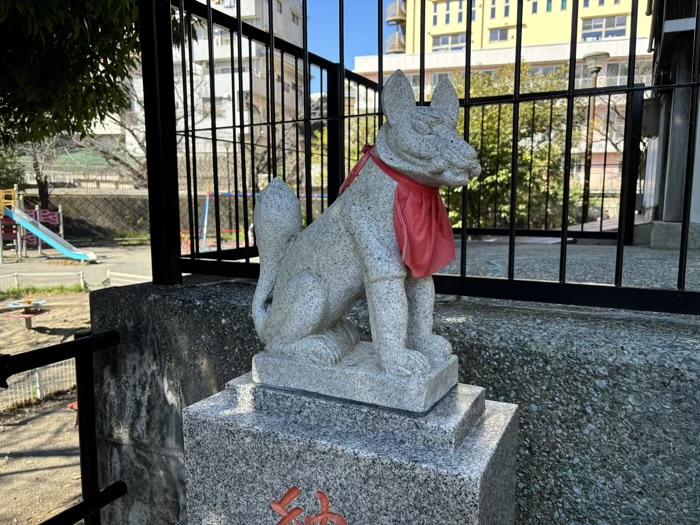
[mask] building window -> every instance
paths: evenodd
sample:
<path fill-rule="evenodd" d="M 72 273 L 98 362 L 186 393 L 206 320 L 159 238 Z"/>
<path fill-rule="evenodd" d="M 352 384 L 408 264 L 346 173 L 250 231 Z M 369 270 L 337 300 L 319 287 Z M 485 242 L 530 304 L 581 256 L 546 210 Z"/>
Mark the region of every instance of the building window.
<path fill-rule="evenodd" d="M 614 4 L 617 5 L 621 4 L 620 3 L 620 0 L 614 0 Z"/>
<path fill-rule="evenodd" d="M 617 86 L 626 85 L 627 82 L 628 70 L 626 63 L 607 63 L 605 74 L 606 78 L 605 85 L 610 86 Z"/>
<path fill-rule="evenodd" d="M 443 72 L 445 73 L 433 73 L 431 76 L 431 85 L 433 88 L 437 86 L 440 81 L 440 80 L 445 79 L 450 80 L 451 78 L 451 73 L 447 72 Z"/>
<path fill-rule="evenodd" d="M 626 36 L 626 29 L 627 15 L 614 16 L 584 19 L 582 29 L 582 41 L 595 41 L 610 38 L 620 38 Z"/>
<path fill-rule="evenodd" d="M 559 66 L 538 66 L 530 68 L 530 76 L 534 77 L 539 75 L 545 77 L 552 76 L 558 72 L 562 68 Z"/>
<path fill-rule="evenodd" d="M 461 12 L 458 12 L 458 22 L 459 24 L 463 23 L 463 12 L 459 11 Z"/>
<path fill-rule="evenodd" d="M 460 34 L 445 35 L 433 37 L 433 41 L 432 52 L 464 51 L 466 40 L 466 33 L 458 33 Z"/>
<path fill-rule="evenodd" d="M 590 0 L 584 0 L 583 4 L 584 8 L 588 8 L 590 5 Z"/>
<path fill-rule="evenodd" d="M 299 25 L 300 20 L 298 15 L 292 13 L 292 17 L 291 15 L 292 21 L 295 25 Z"/>
<path fill-rule="evenodd" d="M 552 12 L 552 8 L 553 0 L 547 0 L 546 9 L 547 12 Z"/>
<path fill-rule="evenodd" d="M 604 6 L 605 4 L 605 0 L 599 0 L 598 4 L 600 5 L 598 6 Z"/>
<path fill-rule="evenodd" d="M 566 10 L 567 8 L 567 0 L 561 0 L 561 10 Z"/>
<path fill-rule="evenodd" d="M 532 14 L 537 14 L 538 10 L 538 4 L 537 0 L 534 0 L 532 3 Z"/>
<path fill-rule="evenodd" d="M 491 11 L 490 15 L 491 19 L 495 19 L 496 17 L 496 0 L 491 0 Z"/>
<path fill-rule="evenodd" d="M 450 1 L 448 0 L 445 5 L 446 5 L 445 24 L 450 24 Z"/>
<path fill-rule="evenodd" d="M 223 97 L 216 96 L 215 99 L 215 111 L 217 116 L 225 116 L 225 107 L 227 100 Z M 211 97 L 202 97 L 202 115 L 207 116 L 211 114 Z"/>
<path fill-rule="evenodd" d="M 509 17 L 510 15 L 510 0 L 505 0 L 504 13 L 504 17 Z"/>
<path fill-rule="evenodd" d="M 437 26 L 438 24 L 438 4 L 436 3 L 434 3 L 433 16 L 433 26 Z"/>
<path fill-rule="evenodd" d="M 282 3 L 280 0 L 277 0 L 276 4 L 278 13 L 282 13 L 283 12 L 283 8 Z"/>
<path fill-rule="evenodd" d="M 471 0 L 471 17 L 472 21 L 476 21 L 477 17 L 476 2 L 476 0 Z"/>
<path fill-rule="evenodd" d="M 494 29 L 490 30 L 490 34 L 489 39 L 490 42 L 503 42 L 508 40 L 508 28 L 503 28 L 501 29 Z"/>

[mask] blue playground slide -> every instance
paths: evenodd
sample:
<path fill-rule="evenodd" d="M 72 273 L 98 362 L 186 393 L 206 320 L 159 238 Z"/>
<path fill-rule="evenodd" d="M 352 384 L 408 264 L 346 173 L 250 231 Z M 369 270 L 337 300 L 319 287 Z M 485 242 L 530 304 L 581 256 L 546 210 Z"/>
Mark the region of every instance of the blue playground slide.
<path fill-rule="evenodd" d="M 11 209 L 6 207 L 4 211 L 5 215 L 36 236 L 42 241 L 51 246 L 65 256 L 79 261 L 96 262 L 97 258 L 93 252 L 77 249 L 61 237 L 42 225 L 22 211 L 14 207 Z"/>

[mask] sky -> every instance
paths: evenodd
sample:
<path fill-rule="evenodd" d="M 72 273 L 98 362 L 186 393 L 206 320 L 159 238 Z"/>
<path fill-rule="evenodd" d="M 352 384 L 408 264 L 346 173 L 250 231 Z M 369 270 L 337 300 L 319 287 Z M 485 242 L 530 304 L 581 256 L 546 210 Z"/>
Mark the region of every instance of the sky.
<path fill-rule="evenodd" d="M 377 55 L 377 0 L 345 0 L 345 68 L 354 69 L 354 57 L 358 56 Z M 339 46 L 338 31 L 339 25 L 338 0 L 309 0 L 308 8 L 309 12 L 309 51 L 334 62 L 339 62 Z M 390 30 L 385 26 L 384 32 L 386 36 Z M 383 0 L 386 5 L 390 0 Z"/>

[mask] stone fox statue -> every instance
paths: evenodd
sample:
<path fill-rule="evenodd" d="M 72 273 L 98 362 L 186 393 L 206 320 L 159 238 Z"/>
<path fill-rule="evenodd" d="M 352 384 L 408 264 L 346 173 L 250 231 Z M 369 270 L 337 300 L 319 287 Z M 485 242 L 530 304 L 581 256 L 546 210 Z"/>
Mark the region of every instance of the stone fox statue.
<path fill-rule="evenodd" d="M 257 332 L 267 351 L 317 363 L 335 364 L 358 343 L 358 332 L 343 315 L 359 299 L 367 297 L 373 344 L 385 372 L 398 375 L 420 375 L 430 370 L 430 363 L 448 358 L 452 351 L 450 342 L 433 333 L 434 284 L 430 275 L 418 275 L 405 264 L 406 241 L 400 250 L 399 223 L 421 229 L 424 217 L 397 217 L 400 177 L 418 191 L 425 190 L 435 196 L 439 186 L 462 187 L 481 172 L 476 153 L 455 131 L 460 109 L 457 94 L 448 79 L 441 80 L 434 92 L 430 107 L 416 106 L 412 87 L 402 71 L 396 71 L 386 83 L 381 97 L 386 121 L 362 172 L 328 210 L 303 231 L 300 204 L 293 192 L 281 179 L 275 178 L 261 194 L 253 215 L 261 263 L 260 275 L 253 301 L 253 318 Z M 411 249 L 414 260 L 425 258 L 433 245 L 420 242 Z M 450 253 L 437 269 L 454 260 L 454 241 L 448 221 Z"/>

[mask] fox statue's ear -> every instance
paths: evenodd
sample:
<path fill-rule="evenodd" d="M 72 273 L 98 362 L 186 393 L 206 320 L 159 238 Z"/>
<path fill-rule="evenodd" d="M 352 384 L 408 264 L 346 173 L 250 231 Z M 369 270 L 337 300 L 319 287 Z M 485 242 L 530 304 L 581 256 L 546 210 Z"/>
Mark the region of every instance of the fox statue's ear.
<path fill-rule="evenodd" d="M 433 93 L 431 104 L 430 103 L 431 108 L 439 108 L 446 112 L 452 125 L 456 127 L 459 116 L 459 99 L 455 90 L 450 80 L 443 77 L 439 82 Z"/>
<path fill-rule="evenodd" d="M 410 111 L 415 108 L 416 104 L 413 90 L 409 81 L 403 72 L 399 69 L 394 72 L 386 82 L 382 91 L 382 104 L 383 110 L 389 124 L 393 126 L 405 115 Z"/>

